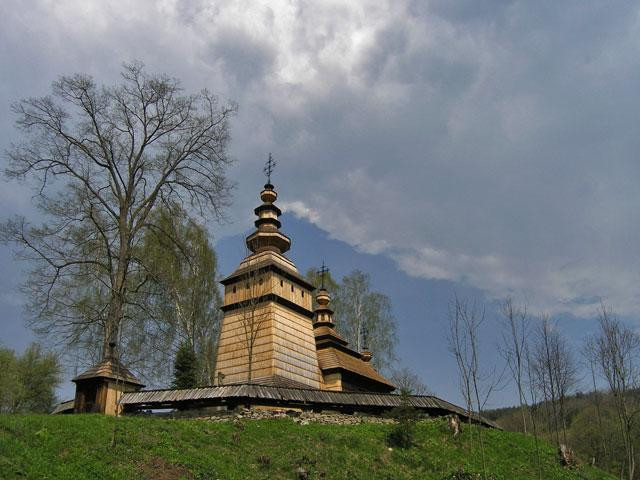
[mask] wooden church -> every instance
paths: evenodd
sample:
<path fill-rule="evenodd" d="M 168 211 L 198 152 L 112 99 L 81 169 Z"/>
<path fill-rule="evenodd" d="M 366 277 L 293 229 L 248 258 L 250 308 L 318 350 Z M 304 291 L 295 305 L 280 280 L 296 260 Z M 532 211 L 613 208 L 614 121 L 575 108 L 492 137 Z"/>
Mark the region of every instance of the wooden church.
<path fill-rule="evenodd" d="M 396 387 L 372 367 L 370 351 L 355 352 L 337 332 L 334 325 L 330 294 L 322 284 L 318 290 L 301 275 L 292 261 L 285 256 L 291 245 L 291 240 L 280 231 L 280 210 L 275 204 L 277 193 L 269 180 L 260 194 L 262 204 L 255 208 L 256 230 L 246 238 L 248 254 L 233 273 L 221 281 L 224 287 L 223 317 L 216 362 L 215 385 L 186 389 L 164 389 L 142 390 L 143 384 L 118 360 L 114 344 L 108 355 L 98 364 L 75 378 L 76 393 L 75 400 L 61 403 L 53 413 L 101 412 L 108 414 L 147 412 L 155 409 L 194 410 L 211 407 L 226 411 L 241 407 L 246 408 L 351 413 L 381 414 L 402 404 L 401 396 L 391 393 Z M 430 395 L 409 397 L 409 404 L 422 412 L 436 416 L 453 414 L 490 427 L 494 424 L 440 398 Z M 271 159 L 266 172 L 270 174 Z"/>
<path fill-rule="evenodd" d="M 223 318 L 216 363 L 216 386 L 224 386 L 245 384 L 318 390 L 364 392 L 392 392 L 396 387 L 372 367 L 370 351 L 357 352 L 336 332 L 328 292 L 322 287 L 315 295 L 317 307 L 312 310 L 315 287 L 300 274 L 293 262 L 284 255 L 290 249 L 291 240 L 279 230 L 281 210 L 275 205 L 277 194 L 269 181 L 260 194 L 262 204 L 253 210 L 258 217 L 255 222 L 256 230 L 245 239 L 249 254 L 232 274 L 221 281 L 224 287 Z M 74 413 L 100 412 L 114 415 L 119 412 L 121 402 L 128 392 L 136 392 L 145 386 L 116 358 L 114 345 L 102 361 L 73 379 L 76 384 L 76 395 L 72 405 Z M 71 401 L 68 405 L 65 411 L 71 410 Z"/>
<path fill-rule="evenodd" d="M 278 219 L 282 212 L 275 204 L 277 194 L 272 184 L 268 182 L 260 194 L 262 202 L 254 211 L 258 218 L 255 222 L 256 230 L 246 238 L 246 245 L 250 253 L 233 273 L 223 280 L 224 290 L 223 318 L 216 363 L 216 377 L 219 385 L 242 383 L 341 391 L 391 392 L 395 387 L 371 366 L 371 352 L 357 352 L 336 332 L 328 292 L 322 287 L 315 296 L 317 307 L 312 311 L 312 301 L 315 288 L 298 271 L 294 263 L 283 255 L 290 249 L 291 240 L 280 231 L 281 223 Z"/>

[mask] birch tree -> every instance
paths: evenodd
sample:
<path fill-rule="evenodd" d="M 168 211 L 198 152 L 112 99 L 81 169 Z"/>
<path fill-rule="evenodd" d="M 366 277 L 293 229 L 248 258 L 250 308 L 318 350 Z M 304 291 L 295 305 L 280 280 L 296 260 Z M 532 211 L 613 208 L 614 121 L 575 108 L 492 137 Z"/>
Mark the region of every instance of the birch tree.
<path fill-rule="evenodd" d="M 369 274 L 356 270 L 342 278 L 337 292 L 332 303 L 337 330 L 350 343 L 350 347 L 360 352 L 366 347 L 372 352 L 372 364 L 377 370 L 388 368 L 395 362 L 396 328 L 390 300 L 387 296 L 379 292 L 371 291 Z"/>
<path fill-rule="evenodd" d="M 216 255 L 209 242 L 206 229 L 175 206 L 174 211 L 182 212 L 175 217 L 169 209 L 161 208 L 152 214 L 152 221 L 159 229 L 149 230 L 143 240 L 141 256 L 148 267 L 148 274 L 152 276 L 155 289 L 150 289 L 146 300 L 148 305 L 157 307 L 152 317 L 159 319 L 156 332 L 164 337 L 160 343 L 168 347 L 167 354 L 173 354 L 185 345 L 194 353 L 198 368 L 196 374 L 198 384 L 209 385 L 214 383 L 215 353 L 221 322 L 221 298 L 216 279 L 217 269 Z"/>

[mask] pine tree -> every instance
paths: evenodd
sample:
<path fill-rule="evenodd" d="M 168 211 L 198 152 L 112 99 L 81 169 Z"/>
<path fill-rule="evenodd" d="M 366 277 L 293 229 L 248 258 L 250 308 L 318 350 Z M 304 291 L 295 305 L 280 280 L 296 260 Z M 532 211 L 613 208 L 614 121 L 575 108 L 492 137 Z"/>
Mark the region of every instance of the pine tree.
<path fill-rule="evenodd" d="M 184 388 L 193 388 L 198 386 L 198 368 L 196 355 L 191 345 L 187 342 L 183 342 L 178 349 L 174 363 L 174 379 L 172 385 L 173 388 L 183 389 Z"/>

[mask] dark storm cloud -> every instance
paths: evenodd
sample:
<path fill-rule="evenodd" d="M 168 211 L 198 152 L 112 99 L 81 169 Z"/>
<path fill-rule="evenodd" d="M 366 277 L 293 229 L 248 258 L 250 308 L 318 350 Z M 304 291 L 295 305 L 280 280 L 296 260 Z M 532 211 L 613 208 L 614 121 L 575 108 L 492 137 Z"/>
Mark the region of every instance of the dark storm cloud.
<path fill-rule="evenodd" d="M 269 72 L 274 60 L 275 52 L 261 43 L 246 36 L 244 32 L 228 30 L 221 33 L 216 41 L 211 43 L 207 49 L 205 60 L 219 62 L 227 75 L 237 88 L 245 87 L 248 82 L 261 80 Z"/>
<path fill-rule="evenodd" d="M 485 290 L 492 297 L 510 292 L 525 293 L 535 307 L 589 316 L 601 296 L 626 313 L 639 313 L 640 262 L 638 192 L 640 136 L 638 130 L 640 64 L 638 8 L 634 3 L 485 1 L 379 2 L 170 2 L 77 2 L 44 3 L 5 2 L 0 6 L 3 77 L 0 98 L 4 105 L 18 97 L 46 93 L 48 82 L 61 73 L 85 71 L 112 82 L 123 60 L 143 59 L 152 71 L 165 71 L 182 79 L 189 90 L 206 87 L 238 102 L 241 107 L 233 128 L 232 153 L 240 160 L 230 172 L 239 183 L 234 208 L 228 215 L 238 223 L 212 229 L 218 235 L 247 228 L 260 178 L 260 164 L 271 150 L 280 161 L 276 179 L 287 208 L 361 250 L 386 255 L 411 275 L 452 280 Z M 0 195 L 9 212 L 28 205 L 29 194 L 12 185 Z M 9 143 L 10 116 L 6 109 L 1 119 L 3 148 Z"/>

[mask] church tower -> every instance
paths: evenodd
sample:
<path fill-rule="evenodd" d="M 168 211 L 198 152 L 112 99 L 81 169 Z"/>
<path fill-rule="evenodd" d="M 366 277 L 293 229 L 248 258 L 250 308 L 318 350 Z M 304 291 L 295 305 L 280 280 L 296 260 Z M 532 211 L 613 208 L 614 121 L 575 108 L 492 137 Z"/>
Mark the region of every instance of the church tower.
<path fill-rule="evenodd" d="M 391 382 L 375 370 L 371 364 L 372 354 L 367 350 L 358 352 L 348 347 L 348 342 L 337 333 L 333 319 L 333 311 L 330 306 L 331 297 L 324 287 L 324 273 L 328 270 L 323 266 L 321 270 L 322 284 L 316 295 L 316 307 L 313 327 L 316 341 L 317 356 L 323 379 L 323 384 L 322 388 L 326 390 L 343 391 L 381 392 L 386 393 L 393 391 L 395 387 Z"/>
<path fill-rule="evenodd" d="M 274 204 L 278 196 L 270 180 L 270 175 L 273 164 L 270 156 L 267 166 L 268 182 L 260 194 L 262 202 L 254 211 L 258 218 L 255 222 L 256 230 L 245 239 L 249 254 L 233 273 L 221 281 L 224 286 L 223 318 L 216 363 L 216 379 L 218 386 L 236 383 L 254 383 L 267 385 L 312 388 L 321 388 L 321 376 L 316 353 L 316 345 L 313 327 L 312 294 L 314 288 L 298 271 L 296 267 L 284 254 L 291 247 L 291 240 L 280 231 L 281 223 L 278 219 L 282 211 Z"/>

